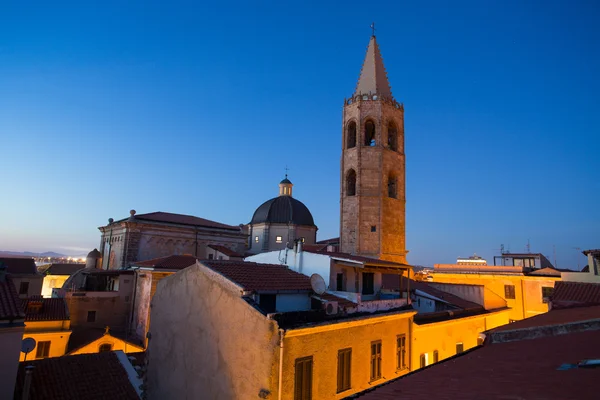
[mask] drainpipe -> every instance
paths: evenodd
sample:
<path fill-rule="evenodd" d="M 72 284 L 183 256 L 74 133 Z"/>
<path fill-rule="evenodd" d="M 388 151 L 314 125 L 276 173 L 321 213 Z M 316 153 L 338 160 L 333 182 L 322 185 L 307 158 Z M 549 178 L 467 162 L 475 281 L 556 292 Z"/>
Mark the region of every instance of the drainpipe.
<path fill-rule="evenodd" d="M 22 400 L 28 400 L 31 384 L 32 378 L 32 374 L 35 367 L 30 365 L 26 367 L 25 368 L 25 376 L 23 389 L 22 396 Z"/>
<path fill-rule="evenodd" d="M 284 336 L 285 332 L 283 329 L 279 329 L 280 343 L 279 369 L 278 391 L 278 399 L 281 400 L 282 398 L 282 388 L 283 384 L 282 380 L 283 374 L 283 366 L 284 344 Z"/>

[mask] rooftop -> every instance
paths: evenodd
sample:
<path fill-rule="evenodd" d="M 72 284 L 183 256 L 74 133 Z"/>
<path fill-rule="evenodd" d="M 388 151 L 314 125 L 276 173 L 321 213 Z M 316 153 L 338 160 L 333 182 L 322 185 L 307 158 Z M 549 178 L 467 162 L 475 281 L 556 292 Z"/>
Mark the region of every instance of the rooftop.
<path fill-rule="evenodd" d="M 243 255 L 234 251 L 229 248 L 225 246 L 220 245 L 216 245 L 210 244 L 212 245 L 208 245 L 208 247 L 221 253 L 229 257 L 243 257 Z"/>
<path fill-rule="evenodd" d="M 600 319 L 600 305 L 596 306 L 560 309 L 554 309 L 548 312 L 518 321 L 492 329 L 490 332 L 503 332 L 540 327 L 559 325 L 563 325 L 576 322 Z"/>
<path fill-rule="evenodd" d="M 37 275 L 37 268 L 35 262 L 33 258 L 1 257 L 0 262 L 5 264 L 7 268 L 7 272 L 11 274 L 26 274 Z"/>
<path fill-rule="evenodd" d="M 600 347 L 592 344 L 600 342 L 600 330 L 593 330 L 558 336 L 552 336 L 536 339 L 486 345 L 401 377 L 370 390 L 350 397 L 365 400 L 382 400 L 404 398 L 414 400 L 427 400 L 440 397 L 465 400 L 496 399 L 597 399 L 599 369 L 588 368 L 558 369 L 565 364 L 577 364 L 584 359 L 600 359 Z"/>
<path fill-rule="evenodd" d="M 150 268 L 167 269 L 171 269 L 178 270 L 183 269 L 195 264 L 197 259 L 191 255 L 172 255 L 133 263 L 134 266 Z"/>
<path fill-rule="evenodd" d="M 266 292 L 291 291 L 304 291 L 311 292 L 312 288 L 309 277 L 291 270 L 282 265 L 254 263 L 254 262 L 215 260 L 202 260 L 202 264 L 242 287 L 245 291 Z"/>
<path fill-rule="evenodd" d="M 139 400 L 139 397 L 129 377 L 127 367 L 129 367 L 131 373 L 132 368 L 123 352 L 117 351 L 48 358 L 34 361 L 20 362 L 16 385 L 15 394 L 15 399 L 21 399 L 25 373 L 24 367 L 31 364 L 34 368 L 32 375 L 29 400 L 58 400 L 75 399 L 98 400 L 112 399 Z"/>
<path fill-rule="evenodd" d="M 596 283 L 568 282 L 564 281 L 555 282 L 554 290 L 551 297 L 553 309 L 577 306 L 592 305 L 600 305 L 600 284 Z"/>
<path fill-rule="evenodd" d="M 180 225 L 184 225 L 231 230 L 238 232 L 240 231 L 239 226 L 234 226 L 228 225 L 198 217 L 188 215 L 163 212 L 155 212 L 143 214 L 137 214 L 132 210 L 134 220 L 167 223 Z M 115 222 L 119 222 L 130 220 L 126 218 Z"/>
<path fill-rule="evenodd" d="M 79 270 L 85 268 L 85 264 L 67 263 L 52 263 L 44 272 L 49 275 L 70 275 Z"/>
<path fill-rule="evenodd" d="M 0 321 L 11 321 L 17 319 L 24 319 L 25 315 L 23 307 L 11 277 L 5 274 L 2 277 L 0 274 Z"/>
<path fill-rule="evenodd" d="M 348 254 L 350 253 L 334 252 L 327 252 L 326 250 L 318 251 L 304 250 L 311 253 L 325 255 L 329 256 L 334 259 L 340 261 L 347 261 L 352 263 L 366 265 L 382 267 L 405 268 L 412 268 L 408 265 L 394 262 L 370 257 Z"/>
<path fill-rule="evenodd" d="M 108 334 L 113 337 L 124 341 L 125 342 L 130 343 L 138 347 L 143 347 L 143 344 L 136 341 L 128 337 L 124 332 L 113 332 L 113 331 L 100 328 L 86 328 L 82 329 L 74 329 L 70 337 L 68 344 L 67 353 L 73 352 L 88 344 L 97 340 Z"/>
<path fill-rule="evenodd" d="M 68 320 L 70 319 L 67 305 L 64 298 L 44 298 L 40 296 L 33 296 L 28 299 L 22 301 L 22 305 L 26 315 L 25 321 L 57 321 Z"/>

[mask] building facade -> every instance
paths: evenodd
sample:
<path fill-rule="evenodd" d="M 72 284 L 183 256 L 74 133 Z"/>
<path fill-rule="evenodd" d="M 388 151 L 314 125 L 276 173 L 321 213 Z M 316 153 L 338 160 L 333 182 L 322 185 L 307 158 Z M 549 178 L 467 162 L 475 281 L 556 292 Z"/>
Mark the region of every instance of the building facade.
<path fill-rule="evenodd" d="M 404 141 L 404 107 L 393 98 L 376 38 L 372 36 L 370 40 L 358 83 L 355 92 L 351 98 L 345 100 L 343 111 L 342 155 L 341 159 L 340 230 L 341 252 L 363 255 L 402 263 L 406 263 L 405 231 L 405 164 Z"/>

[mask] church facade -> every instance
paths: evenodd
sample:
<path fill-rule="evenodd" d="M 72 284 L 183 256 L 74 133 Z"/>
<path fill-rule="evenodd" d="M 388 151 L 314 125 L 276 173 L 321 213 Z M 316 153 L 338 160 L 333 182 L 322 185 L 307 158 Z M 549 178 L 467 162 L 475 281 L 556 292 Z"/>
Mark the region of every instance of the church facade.
<path fill-rule="evenodd" d="M 345 100 L 343 111 L 343 134 L 340 179 L 340 246 L 341 252 L 371 257 L 402 263 L 406 263 L 405 227 L 405 165 L 404 142 L 404 108 L 393 97 L 375 35 L 370 40 L 356 89 L 352 97 Z"/>

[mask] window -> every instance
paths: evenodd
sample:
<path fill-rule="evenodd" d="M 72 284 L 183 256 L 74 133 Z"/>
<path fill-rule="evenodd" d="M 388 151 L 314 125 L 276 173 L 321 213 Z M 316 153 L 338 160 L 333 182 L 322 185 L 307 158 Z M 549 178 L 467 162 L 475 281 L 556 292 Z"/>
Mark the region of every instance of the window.
<path fill-rule="evenodd" d="M 437 350 L 434 350 L 433 353 L 433 363 L 437 363 L 439 360 L 439 354 Z"/>
<path fill-rule="evenodd" d="M 347 148 L 354 148 L 356 145 L 356 123 L 353 121 L 348 124 L 347 133 Z"/>
<path fill-rule="evenodd" d="M 312 366 L 313 362 L 312 357 L 298 358 L 295 362 L 295 389 L 294 400 L 312 400 Z"/>
<path fill-rule="evenodd" d="M 381 353 L 382 349 L 382 345 L 381 341 L 375 341 L 371 343 L 371 360 L 370 381 L 374 381 L 381 378 L 382 358 Z"/>
<path fill-rule="evenodd" d="M 369 295 L 374 294 L 374 273 L 368 272 L 363 272 L 362 274 L 363 278 L 363 282 L 362 293 L 364 295 Z"/>
<path fill-rule="evenodd" d="M 513 285 L 504 285 L 505 294 L 505 298 L 508 299 L 515 299 L 515 286 Z"/>
<path fill-rule="evenodd" d="M 337 273 L 336 286 L 336 290 L 339 291 L 344 291 L 344 287 L 343 283 L 344 281 L 343 277 L 343 273 Z"/>
<path fill-rule="evenodd" d="M 397 198 L 397 179 L 395 176 L 391 175 L 388 178 L 388 197 L 393 198 Z"/>
<path fill-rule="evenodd" d="M 365 138 L 364 145 L 366 146 L 370 146 L 372 147 L 376 145 L 375 134 L 375 125 L 372 120 L 368 120 L 365 124 Z"/>
<path fill-rule="evenodd" d="M 356 193 L 356 175 L 355 171 L 352 169 L 350 170 L 349 170 L 346 176 L 346 195 L 349 196 L 354 196 Z"/>
<path fill-rule="evenodd" d="M 96 318 L 96 311 L 88 311 L 87 316 L 87 322 L 95 322 Z"/>
<path fill-rule="evenodd" d="M 258 243 L 259 241 L 259 236 L 255 236 L 255 242 Z"/>
<path fill-rule="evenodd" d="M 213 254 L 209 254 L 208 257 L 209 260 L 211 260 L 215 257 L 214 256 Z"/>
<path fill-rule="evenodd" d="M 464 350 L 464 346 L 462 342 L 460 342 L 456 344 L 456 354 L 459 354 L 463 352 Z"/>
<path fill-rule="evenodd" d="M 276 301 L 277 295 L 275 294 L 261 294 L 259 298 L 259 305 L 261 309 L 267 313 L 275 313 L 276 311 Z"/>
<path fill-rule="evenodd" d="M 553 293 L 554 288 L 552 287 L 542 287 L 542 299 L 543 303 L 548 303 Z"/>
<path fill-rule="evenodd" d="M 390 122 L 388 126 L 388 148 L 394 151 L 397 151 L 397 141 L 398 143 L 397 134 L 397 130 L 393 122 Z"/>
<path fill-rule="evenodd" d="M 427 366 L 428 364 L 428 354 L 421 354 L 420 359 L 420 368 L 423 368 Z"/>
<path fill-rule="evenodd" d="M 396 367 L 398 370 L 405 369 L 408 367 L 406 363 L 406 335 L 402 334 L 404 335 L 398 335 L 397 338 L 397 367 Z"/>
<path fill-rule="evenodd" d="M 101 344 L 99 347 L 99 352 L 108 352 L 112 351 L 112 344 L 108 343 L 104 343 L 106 344 Z"/>
<path fill-rule="evenodd" d="M 513 258 L 513 266 L 516 266 L 530 268 L 535 268 L 535 258 Z"/>
<path fill-rule="evenodd" d="M 282 243 L 282 236 L 276 236 L 276 243 Z"/>
<path fill-rule="evenodd" d="M 39 341 L 37 343 L 36 358 L 45 358 L 49 357 L 49 353 L 51 342 L 49 341 Z"/>
<path fill-rule="evenodd" d="M 351 388 L 351 357 L 352 349 L 350 348 L 338 350 L 338 360 L 337 391 L 338 393 L 347 390 Z"/>
<path fill-rule="evenodd" d="M 29 286 L 29 282 L 21 282 L 20 285 L 19 290 L 19 294 L 22 295 L 27 295 L 28 293 Z"/>
<path fill-rule="evenodd" d="M 372 226 L 371 227 L 371 232 L 376 232 L 376 226 L 374 225 Z"/>

